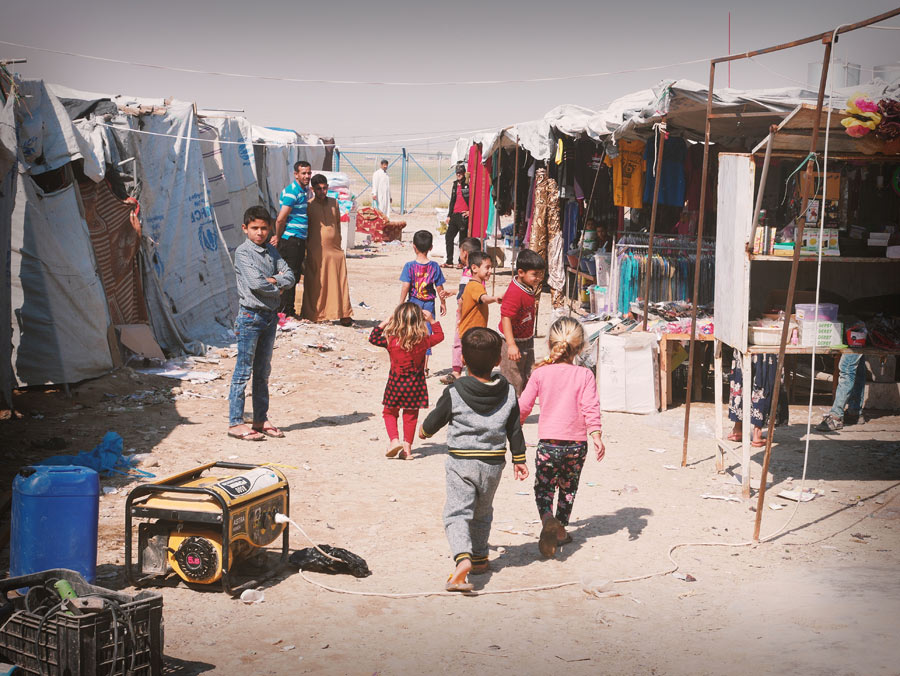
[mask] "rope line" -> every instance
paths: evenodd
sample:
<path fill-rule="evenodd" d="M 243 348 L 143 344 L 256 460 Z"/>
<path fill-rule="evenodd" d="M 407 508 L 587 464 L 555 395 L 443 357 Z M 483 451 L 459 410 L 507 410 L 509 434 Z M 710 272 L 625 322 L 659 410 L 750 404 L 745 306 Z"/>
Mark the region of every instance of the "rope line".
<path fill-rule="evenodd" d="M 416 87 L 519 84 L 564 81 L 659 70 L 667 68 L 709 62 L 712 57 L 695 59 L 660 65 L 611 71 L 533 78 L 456 81 L 429 81 L 425 82 L 393 81 L 334 80 L 314 78 L 297 78 L 206 70 L 126 60 L 34 46 L 10 41 L 0 40 L 0 44 L 43 52 L 110 63 L 183 73 L 249 79 L 257 79 L 282 82 L 306 84 L 389 86 Z"/>

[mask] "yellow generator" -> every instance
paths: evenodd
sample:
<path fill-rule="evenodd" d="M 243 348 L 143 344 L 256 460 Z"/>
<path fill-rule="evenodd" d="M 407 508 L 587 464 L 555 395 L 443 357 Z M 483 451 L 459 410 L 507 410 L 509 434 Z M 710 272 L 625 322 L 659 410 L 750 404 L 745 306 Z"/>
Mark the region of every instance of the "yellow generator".
<path fill-rule="evenodd" d="M 125 566 L 127 581 L 136 586 L 162 582 L 172 571 L 188 584 L 209 585 L 220 582 L 226 592 L 235 593 L 277 573 L 286 564 L 289 549 L 286 526 L 275 522 L 276 513 L 289 514 L 289 486 L 283 474 L 271 466 L 221 462 L 213 462 L 151 484 L 140 485 L 132 490 L 127 499 L 125 513 Z M 280 534 L 282 538 L 281 556 L 277 565 L 262 567 L 262 573 L 236 586 L 234 572 L 236 563 L 267 559 L 265 547 L 276 540 Z M 133 519 L 139 519 L 137 567 L 133 566 L 132 555 Z"/>

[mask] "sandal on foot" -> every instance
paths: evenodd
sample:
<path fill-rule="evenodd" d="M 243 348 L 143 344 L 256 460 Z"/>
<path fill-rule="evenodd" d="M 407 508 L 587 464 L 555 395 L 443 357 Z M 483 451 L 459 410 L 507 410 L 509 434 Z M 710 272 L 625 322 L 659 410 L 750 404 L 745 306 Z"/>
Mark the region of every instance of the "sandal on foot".
<path fill-rule="evenodd" d="M 725 438 L 729 441 L 739 442 L 742 441 L 742 435 L 737 433 L 732 433 Z"/>
<path fill-rule="evenodd" d="M 554 517 L 549 517 L 543 524 L 539 540 L 539 549 L 542 555 L 547 558 L 554 558 L 558 544 L 558 531 L 562 524 Z"/>
<path fill-rule="evenodd" d="M 751 441 L 750 445 L 755 448 L 759 448 L 764 447 L 766 446 L 766 442 L 767 441 L 764 440 L 760 441 Z"/>
<path fill-rule="evenodd" d="M 574 540 L 573 539 L 570 534 L 567 534 L 565 538 L 563 540 L 559 541 L 557 546 L 562 546 L 570 543 Z"/>
<path fill-rule="evenodd" d="M 275 438 L 284 438 L 285 434 L 279 429 L 273 425 L 269 424 L 264 424 L 262 428 L 253 428 L 255 432 L 261 433 L 267 436 Z"/>
<path fill-rule="evenodd" d="M 386 457 L 391 458 L 395 457 L 403 448 L 402 442 L 398 441 L 389 447 L 386 453 Z"/>
<path fill-rule="evenodd" d="M 252 430 L 247 432 L 227 432 L 228 436 L 239 440 L 250 441 L 266 441 L 266 436 L 256 430 Z"/>
<path fill-rule="evenodd" d="M 447 584 L 445 586 L 445 590 L 449 592 L 468 592 L 474 590 L 474 585 L 467 580 L 467 578 L 461 582 L 451 583 L 453 575 L 451 574 L 448 578 Z"/>

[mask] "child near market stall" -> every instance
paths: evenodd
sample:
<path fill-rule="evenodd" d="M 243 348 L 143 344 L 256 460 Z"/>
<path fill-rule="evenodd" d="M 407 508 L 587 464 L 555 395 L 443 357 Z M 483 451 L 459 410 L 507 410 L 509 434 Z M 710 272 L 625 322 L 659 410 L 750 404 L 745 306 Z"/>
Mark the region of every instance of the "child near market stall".
<path fill-rule="evenodd" d="M 438 299 L 440 306 L 440 316 L 444 316 L 446 312 L 446 293 L 444 289 L 445 278 L 440 267 L 436 262 L 429 259 L 429 253 L 433 246 L 433 236 L 428 230 L 418 230 L 413 237 L 413 245 L 415 252 L 415 259 L 405 264 L 400 275 L 401 287 L 400 303 L 411 302 L 423 309 L 428 311 L 432 316 L 437 316 L 435 302 Z M 428 372 L 428 357 L 431 353 L 430 348 L 426 354 L 424 369 L 426 376 Z"/>
<path fill-rule="evenodd" d="M 536 318 L 536 306 L 535 295 L 542 281 L 546 265 L 544 259 L 534 251 L 526 249 L 519 252 L 515 264 L 515 276 L 503 296 L 500 329 L 506 341 L 506 347 L 503 351 L 500 367 L 501 372 L 515 388 L 517 396 L 521 396 L 534 364 L 534 334 Z"/>
<path fill-rule="evenodd" d="M 452 372 L 439 380 L 443 384 L 452 384 L 462 373 L 463 365 L 462 352 L 459 329 L 461 302 L 465 288 L 471 278 L 471 272 L 468 266 L 468 255 L 481 250 L 481 243 L 477 238 L 467 237 L 460 244 L 460 251 L 459 256 L 463 266 L 457 297 L 457 307 L 456 324 L 452 349 Z"/>
<path fill-rule="evenodd" d="M 502 296 L 492 296 L 487 293 L 486 285 L 492 273 L 493 263 L 489 255 L 479 250 L 470 254 L 468 258 L 468 268 L 472 277 L 467 284 L 459 304 L 459 321 L 457 329 L 461 337 L 468 331 L 475 327 L 486 327 L 488 319 L 488 305 L 502 301 Z"/>
<path fill-rule="evenodd" d="M 412 302 L 399 304 L 390 317 L 371 331 L 369 343 L 387 349 L 390 357 L 390 370 L 382 401 L 384 421 L 389 440 L 386 456 L 391 458 L 399 454 L 400 459 L 410 459 L 417 422 L 419 409 L 428 408 L 428 396 L 424 368 L 427 350 L 441 342 L 444 336 L 440 324 L 428 310 L 424 310 Z M 403 423 L 403 442 L 398 432 L 398 418 L 402 409 Z M 433 333 L 428 333 L 429 322 Z"/>
<path fill-rule="evenodd" d="M 601 414 L 595 379 L 590 369 L 574 365 L 573 361 L 583 350 L 585 338 L 581 324 L 573 318 L 561 317 L 552 324 L 548 334 L 550 355 L 536 366 L 519 400 L 520 418 L 523 423 L 532 410 L 536 399 L 540 401 L 540 415 L 538 425 L 539 442 L 536 453 L 534 494 L 542 526 L 539 543 L 540 554 L 548 558 L 554 557 L 558 547 L 572 541 L 566 530 L 587 452 L 587 437 L 591 438 L 598 462 L 604 458 L 605 450 L 601 435 Z M 553 501 L 558 489 L 556 515 L 553 514 Z"/>
<path fill-rule="evenodd" d="M 488 572 L 488 544 L 492 520 L 492 503 L 502 475 L 508 440 L 516 479 L 523 480 L 528 477 L 524 440 L 515 392 L 503 376 L 491 372 L 499 363 L 503 340 L 494 330 L 476 326 L 462 335 L 462 351 L 469 375 L 461 377 L 445 389 L 436 405 L 423 422 L 418 435 L 424 440 L 448 424 L 447 443 L 449 454 L 445 462 L 446 500 L 443 516 L 445 531 L 456 565 L 445 586 L 447 591 L 463 592 L 473 590 L 467 575 Z"/>

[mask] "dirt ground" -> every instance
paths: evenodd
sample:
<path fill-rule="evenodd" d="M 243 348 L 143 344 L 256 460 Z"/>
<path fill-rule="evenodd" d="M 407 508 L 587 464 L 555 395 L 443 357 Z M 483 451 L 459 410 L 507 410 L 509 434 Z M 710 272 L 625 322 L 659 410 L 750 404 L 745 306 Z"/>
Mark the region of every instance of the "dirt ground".
<path fill-rule="evenodd" d="M 588 460 L 574 506 L 571 543 L 553 560 L 540 559 L 531 481 L 514 482 L 509 466 L 496 496 L 490 574 L 472 579 L 484 595 L 396 599 L 328 592 L 290 571 L 264 587 L 265 602 L 250 607 L 219 592 L 197 592 L 182 586 L 164 588 L 166 674 L 424 674 L 455 673 L 680 674 L 900 674 L 897 621 L 900 611 L 900 425 L 896 416 L 882 416 L 833 436 L 811 435 L 807 483 L 822 493 L 799 507 L 775 494 L 800 483 L 807 413 L 805 406 L 791 407 L 790 426 L 777 432 L 761 533 L 783 532 L 765 545 L 740 546 L 751 539 L 756 499 L 743 500 L 731 475 L 715 473 L 712 403 L 694 405 L 687 468 L 681 468 L 683 406 L 651 416 L 604 414 L 605 461 Z M 54 436 L 66 440 L 68 453 L 92 448 L 108 429 L 122 434 L 126 448 L 151 455 L 142 467 L 161 478 L 215 459 L 283 464 L 291 489 L 291 515 L 316 541 L 346 548 L 365 558 L 374 574 L 364 579 L 308 573 L 309 580 L 351 592 L 403 593 L 440 590 L 452 566 L 442 527 L 444 432 L 418 447 L 414 461 L 387 460 L 380 402 L 389 364 L 386 352 L 367 345 L 367 333 L 398 301 L 400 266 L 412 257 L 411 232 L 434 217 L 410 217 L 405 243 L 354 251 L 348 260 L 356 326 L 310 325 L 278 336 L 273 360 L 271 419 L 287 433 L 286 439 L 252 443 L 226 438 L 227 391 L 234 359 L 196 365 L 221 375 L 205 386 L 145 376 L 126 368 L 70 389 L 21 393 L 16 402 L 26 417 L 0 423 L 5 486 L 19 466 L 56 452 L 43 449 Z M 123 511 L 126 494 L 138 482 L 123 477 L 102 480 L 120 491 L 100 498 L 99 584 L 124 589 Z M 433 403 L 443 389 L 437 379 L 450 364 L 450 340 L 436 347 L 428 386 Z M 670 570 L 669 549 L 684 542 L 725 546 L 683 546 L 671 553 L 687 580 L 666 573 L 623 584 L 610 581 Z M 524 426 L 532 468 L 538 421 L 534 414 Z M 290 535 L 292 550 L 309 546 L 298 531 Z M 452 335 L 455 301 L 451 300 L 444 328 Z M 539 335 L 546 335 L 549 302 L 544 302 Z M 305 347 L 319 342 L 336 346 L 328 353 Z M 569 583 L 549 590 L 497 592 Z M 450 270 L 448 288 L 454 288 L 460 273 Z M 819 404 L 812 413 L 817 423 L 826 408 Z M 499 320 L 497 306 L 491 306 L 491 326 Z M 508 273 L 498 276 L 498 288 L 509 283 Z M 440 261 L 443 246 L 437 237 L 435 257 Z M 539 338 L 538 357 L 547 351 Z"/>

